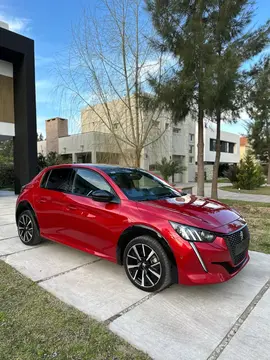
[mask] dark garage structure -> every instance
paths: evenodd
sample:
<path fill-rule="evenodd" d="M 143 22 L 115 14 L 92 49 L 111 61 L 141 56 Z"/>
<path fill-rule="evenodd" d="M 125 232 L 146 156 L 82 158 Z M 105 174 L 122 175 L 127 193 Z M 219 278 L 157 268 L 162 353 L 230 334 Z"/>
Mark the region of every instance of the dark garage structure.
<path fill-rule="evenodd" d="M 0 122 L 14 122 L 15 126 L 14 147 L 15 193 L 19 193 L 22 186 L 30 181 L 37 174 L 37 141 L 36 118 L 35 78 L 34 41 L 4 28 L 0 27 L 0 60 L 13 64 L 13 84 L 6 91 L 5 86 L 7 82 L 4 76 L 0 75 L 0 109 Z M 5 110 L 7 107 L 7 103 L 12 96 L 7 95 L 7 91 L 11 92 L 13 88 L 13 97 L 10 106 L 14 107 L 14 111 L 13 120 L 5 120 Z M 0 139 L 3 134 L 0 133 Z"/>

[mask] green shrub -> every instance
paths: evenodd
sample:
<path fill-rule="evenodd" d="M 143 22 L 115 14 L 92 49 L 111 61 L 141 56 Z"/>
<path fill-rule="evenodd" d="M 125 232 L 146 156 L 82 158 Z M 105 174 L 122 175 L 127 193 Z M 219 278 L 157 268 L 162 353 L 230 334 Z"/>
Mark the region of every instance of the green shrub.
<path fill-rule="evenodd" d="M 159 164 L 159 162 L 158 161 L 155 165 L 157 171 L 159 171 L 164 179 L 164 180 L 168 181 L 169 177 L 173 176 L 172 177 L 173 179 L 172 180 L 174 183 L 174 175 L 178 173 L 183 173 L 186 169 L 187 168 L 180 163 L 176 161 L 170 160 L 168 161 L 164 156 Z"/>
<path fill-rule="evenodd" d="M 4 188 L 11 187 L 14 185 L 14 168 L 13 164 L 0 164 L 0 188 Z"/>
<path fill-rule="evenodd" d="M 238 168 L 237 164 L 233 164 L 228 167 L 228 169 L 223 172 L 224 177 L 225 177 L 233 184 L 237 183 L 237 176 L 239 172 L 239 166 Z"/>
<path fill-rule="evenodd" d="M 265 183 L 265 176 L 263 175 L 263 171 L 261 165 L 254 160 L 253 156 L 249 153 L 247 153 L 243 160 L 240 163 L 239 167 L 239 171 L 237 175 L 237 186 L 241 189 L 251 190 L 259 187 Z"/>

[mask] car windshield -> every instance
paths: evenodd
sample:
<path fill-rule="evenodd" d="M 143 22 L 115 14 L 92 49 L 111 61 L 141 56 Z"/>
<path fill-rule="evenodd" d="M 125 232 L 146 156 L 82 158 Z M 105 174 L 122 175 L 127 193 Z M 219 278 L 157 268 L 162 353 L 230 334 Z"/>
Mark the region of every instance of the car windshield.
<path fill-rule="evenodd" d="M 141 170 L 133 169 L 119 169 L 115 171 L 110 171 L 108 174 L 130 200 L 140 201 L 155 200 L 163 198 L 177 197 L 181 196 L 181 192 L 176 190 L 171 187 L 165 182 L 151 174 Z"/>

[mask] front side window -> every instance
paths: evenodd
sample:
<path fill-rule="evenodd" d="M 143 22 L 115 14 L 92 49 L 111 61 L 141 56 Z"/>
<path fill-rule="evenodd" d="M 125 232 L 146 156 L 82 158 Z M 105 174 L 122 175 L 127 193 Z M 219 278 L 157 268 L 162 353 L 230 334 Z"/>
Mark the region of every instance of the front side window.
<path fill-rule="evenodd" d="M 61 168 L 57 169 L 54 169 L 50 171 L 49 177 L 44 187 L 49 190 L 53 190 L 63 192 L 70 192 L 70 178 L 73 170 L 70 168 Z"/>
<path fill-rule="evenodd" d="M 93 191 L 98 190 L 105 190 L 113 193 L 112 189 L 105 179 L 99 174 L 93 171 L 86 169 L 81 169 L 79 168 L 76 173 L 73 183 L 72 189 L 72 193 L 78 195 L 86 196 L 90 196 Z"/>
<path fill-rule="evenodd" d="M 171 187 L 165 182 L 161 180 L 153 175 L 143 171 L 135 169 L 120 169 L 122 170 L 112 171 L 107 174 L 112 178 L 112 179 L 130 200 L 142 201 L 151 200 L 155 200 L 163 198 L 170 198 L 182 196 L 180 195 L 182 194 Z"/>

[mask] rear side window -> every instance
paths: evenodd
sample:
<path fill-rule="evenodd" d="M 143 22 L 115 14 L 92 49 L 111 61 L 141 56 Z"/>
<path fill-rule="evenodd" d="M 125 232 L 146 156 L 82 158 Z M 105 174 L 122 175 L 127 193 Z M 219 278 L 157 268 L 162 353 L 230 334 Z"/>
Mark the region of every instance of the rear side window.
<path fill-rule="evenodd" d="M 86 169 L 78 169 L 74 179 L 73 188 L 72 190 L 73 194 L 79 195 L 90 196 L 93 191 L 98 190 L 106 190 L 110 192 L 114 193 L 111 187 L 103 177 L 99 174 L 93 171 Z"/>
<path fill-rule="evenodd" d="M 54 169 L 51 171 L 45 187 L 46 187 L 46 189 L 64 192 L 70 192 L 71 188 L 70 181 L 73 170 L 69 168 L 61 168 L 57 169 Z"/>
<path fill-rule="evenodd" d="M 43 175 L 42 180 L 40 184 L 41 189 L 42 188 L 45 188 L 48 180 L 48 178 L 50 174 L 51 170 L 48 171 Z"/>

